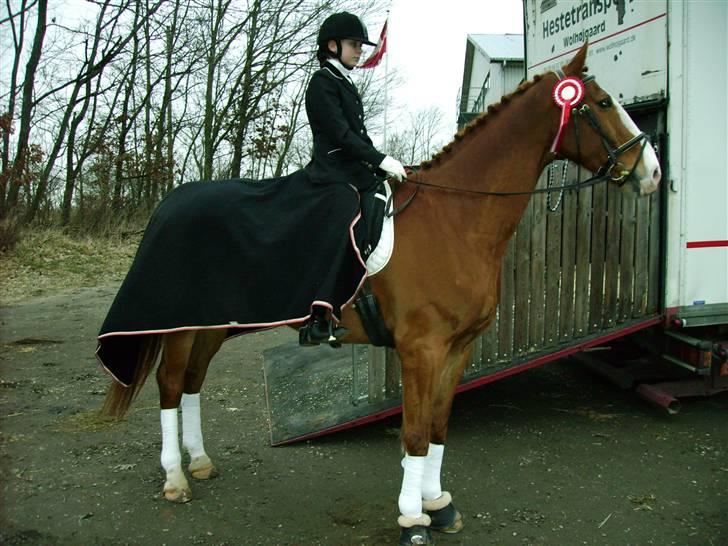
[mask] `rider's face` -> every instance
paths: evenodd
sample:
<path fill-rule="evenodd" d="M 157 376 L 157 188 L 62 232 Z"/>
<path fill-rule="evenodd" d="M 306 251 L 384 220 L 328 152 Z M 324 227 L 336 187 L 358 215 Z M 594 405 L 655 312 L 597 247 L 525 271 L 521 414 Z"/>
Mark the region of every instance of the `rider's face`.
<path fill-rule="evenodd" d="M 357 40 L 349 39 L 341 39 L 341 60 L 342 64 L 352 67 L 356 66 L 358 63 L 362 53 L 362 42 Z M 328 44 L 328 49 L 334 53 L 336 52 L 336 42 L 332 39 Z"/>

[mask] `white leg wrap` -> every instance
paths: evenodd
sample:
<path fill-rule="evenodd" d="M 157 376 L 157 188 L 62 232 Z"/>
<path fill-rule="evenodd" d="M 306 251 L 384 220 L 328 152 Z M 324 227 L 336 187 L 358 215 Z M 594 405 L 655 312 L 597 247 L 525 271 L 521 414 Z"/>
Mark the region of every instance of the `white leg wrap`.
<path fill-rule="evenodd" d="M 201 425 L 200 402 L 200 394 L 187 394 L 183 393 L 181 401 L 182 413 L 183 446 L 189 453 L 191 458 L 194 459 L 205 455 Z"/>
<path fill-rule="evenodd" d="M 179 446 L 178 431 L 178 408 L 171 409 L 161 409 L 161 416 L 162 442 L 161 465 L 167 473 L 174 468 L 181 466 L 181 455 Z"/>
<path fill-rule="evenodd" d="M 426 458 L 422 486 L 422 498 L 425 500 L 434 500 L 440 498 L 442 495 L 441 483 L 440 479 L 441 469 L 444 451 L 444 445 L 430 443 Z"/>
<path fill-rule="evenodd" d="M 419 518 L 422 514 L 422 482 L 425 469 L 425 461 L 426 457 L 420 456 L 411 456 L 407 454 L 402 461 L 402 466 L 404 470 L 402 485 L 398 501 L 400 513 L 407 518 Z"/>

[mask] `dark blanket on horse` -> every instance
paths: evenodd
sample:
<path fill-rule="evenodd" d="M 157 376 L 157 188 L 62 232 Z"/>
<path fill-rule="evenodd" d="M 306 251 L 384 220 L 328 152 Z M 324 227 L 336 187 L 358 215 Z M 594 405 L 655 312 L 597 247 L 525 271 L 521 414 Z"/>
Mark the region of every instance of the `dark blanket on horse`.
<path fill-rule="evenodd" d="M 299 323 L 308 318 L 313 301 L 330 305 L 338 317 L 341 309 L 355 294 L 366 275 L 366 270 L 353 240 L 353 226 L 359 217 L 359 198 L 355 189 L 347 184 L 313 184 L 303 170 L 284 177 L 262 181 L 238 180 L 187 183 L 175 189 L 160 203 L 150 220 L 132 265 L 107 315 L 100 332 L 97 357 L 110 373 L 124 384 L 132 382 L 143 336 L 177 330 L 205 328 L 227 328 L 229 336 L 279 325 Z"/>

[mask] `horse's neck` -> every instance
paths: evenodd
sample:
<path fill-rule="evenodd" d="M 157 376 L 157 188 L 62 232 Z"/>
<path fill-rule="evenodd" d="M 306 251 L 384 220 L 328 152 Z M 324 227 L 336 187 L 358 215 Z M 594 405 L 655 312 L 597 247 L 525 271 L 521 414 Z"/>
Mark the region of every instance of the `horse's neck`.
<path fill-rule="evenodd" d="M 543 90 L 537 90 L 535 85 L 521 95 L 515 96 L 479 128 L 466 135 L 440 163 L 422 172 L 422 180 L 450 187 L 479 191 L 504 192 L 529 192 L 533 190 L 546 161 L 549 145 L 554 135 L 553 105 L 544 96 Z M 476 244 L 487 244 L 504 248 L 528 204 L 529 196 L 502 197 L 498 196 L 479 196 L 455 192 L 441 192 L 434 201 L 438 206 L 455 208 L 450 216 L 458 223 L 461 229 L 466 229 Z"/>
<path fill-rule="evenodd" d="M 554 136 L 556 112 L 552 102 L 543 89 L 547 82 L 541 80 L 522 94 L 513 96 L 507 103 L 500 105 L 497 112 L 488 114 L 486 121 L 465 135 L 460 142 L 453 143 L 453 150 L 437 164 L 423 172 L 423 177 L 451 187 L 490 191 L 530 191 L 534 187 L 538 175 L 544 167 L 549 146 Z"/>

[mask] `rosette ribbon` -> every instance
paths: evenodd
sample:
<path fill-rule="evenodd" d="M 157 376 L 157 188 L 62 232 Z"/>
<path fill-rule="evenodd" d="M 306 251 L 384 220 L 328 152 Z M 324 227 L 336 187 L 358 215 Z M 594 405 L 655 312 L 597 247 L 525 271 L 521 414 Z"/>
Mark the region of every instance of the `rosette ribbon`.
<path fill-rule="evenodd" d="M 561 114 L 559 127 L 555 138 L 549 152 L 556 154 L 561 144 L 564 135 L 564 131 L 569 121 L 572 108 L 577 107 L 584 97 L 585 91 L 584 83 L 579 79 L 575 77 L 565 77 L 558 82 L 554 88 L 553 93 L 554 102 L 561 108 Z"/>

